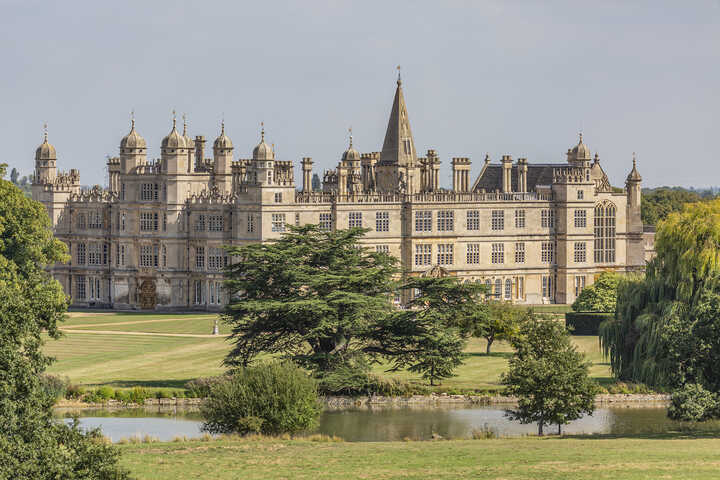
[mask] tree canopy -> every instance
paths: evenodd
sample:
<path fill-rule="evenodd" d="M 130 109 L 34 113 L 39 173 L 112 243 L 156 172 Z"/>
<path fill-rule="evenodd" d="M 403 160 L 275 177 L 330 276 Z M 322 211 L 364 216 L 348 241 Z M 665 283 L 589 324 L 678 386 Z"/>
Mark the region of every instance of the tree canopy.
<path fill-rule="evenodd" d="M 595 280 L 593 284 L 583 289 L 580 294 L 572 305 L 572 309 L 577 312 L 614 312 L 616 308 L 617 288 L 621 278 L 619 274 L 612 272 L 602 272 Z"/>
<path fill-rule="evenodd" d="M 54 401 L 41 387 L 40 377 L 51 360 L 42 353 L 43 332 L 52 338 L 60 337 L 57 325 L 64 317 L 67 301 L 61 287 L 44 269 L 48 265 L 67 258 L 65 245 L 53 237 L 45 208 L 40 203 L 30 200 L 12 182 L 0 179 L 0 464 L 0 478 L 67 479 L 126 479 L 126 473 L 117 466 L 117 450 L 97 440 L 101 433 L 94 431 L 86 434 L 80 431 L 76 424 L 68 425 L 53 420 L 51 408 Z M 0 178 L 5 171 L 0 168 Z"/>
<path fill-rule="evenodd" d="M 670 213 L 682 211 L 684 204 L 689 203 L 694 203 L 714 198 L 712 193 L 708 191 L 700 192 L 679 187 L 662 187 L 654 189 L 644 189 L 641 202 L 641 217 L 644 224 L 649 225 L 658 225 L 658 223 L 668 217 Z"/>

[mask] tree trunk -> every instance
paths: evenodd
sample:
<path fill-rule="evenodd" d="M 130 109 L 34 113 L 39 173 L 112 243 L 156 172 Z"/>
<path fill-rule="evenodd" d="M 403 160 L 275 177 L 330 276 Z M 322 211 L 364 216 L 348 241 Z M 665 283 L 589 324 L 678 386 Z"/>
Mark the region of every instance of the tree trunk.
<path fill-rule="evenodd" d="M 491 352 L 491 347 L 494 340 L 495 339 L 489 338 L 487 338 L 486 354 L 489 355 Z"/>
<path fill-rule="evenodd" d="M 562 434 L 561 426 L 562 428 L 562 426 L 559 422 L 558 424 L 558 435 L 561 436 Z"/>
<path fill-rule="evenodd" d="M 538 436 L 542 436 L 544 435 L 543 430 L 544 422 L 540 421 L 539 423 L 538 421 Z"/>

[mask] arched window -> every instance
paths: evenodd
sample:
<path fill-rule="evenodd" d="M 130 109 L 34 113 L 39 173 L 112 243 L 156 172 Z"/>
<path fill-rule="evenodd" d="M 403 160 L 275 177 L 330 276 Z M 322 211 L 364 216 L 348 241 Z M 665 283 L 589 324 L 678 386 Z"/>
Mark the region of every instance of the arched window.
<path fill-rule="evenodd" d="M 509 300 L 511 299 L 512 291 L 512 282 L 509 278 L 505 280 L 505 285 L 504 296 L 505 300 Z"/>
<path fill-rule="evenodd" d="M 497 278 L 495 281 L 494 296 L 498 299 L 500 299 L 502 294 L 502 282 L 500 278 Z"/>
<path fill-rule="evenodd" d="M 616 217 L 616 206 L 608 201 L 595 205 L 594 215 L 594 258 L 596 263 L 614 263 L 616 257 L 615 253 Z"/>

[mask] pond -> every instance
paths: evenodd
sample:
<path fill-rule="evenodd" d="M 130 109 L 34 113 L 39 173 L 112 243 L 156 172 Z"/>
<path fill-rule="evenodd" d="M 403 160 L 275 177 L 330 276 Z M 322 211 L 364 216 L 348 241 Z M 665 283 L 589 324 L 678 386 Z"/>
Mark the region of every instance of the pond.
<path fill-rule="evenodd" d="M 403 408 L 358 408 L 323 412 L 317 432 L 341 437 L 347 441 L 399 441 L 404 439 L 421 440 L 429 439 L 434 433 L 447 438 L 470 438 L 474 430 L 492 431 L 497 437 L 518 436 L 536 433 L 536 425 L 524 425 L 507 420 L 502 406 L 486 406 Z M 149 435 L 163 441 L 169 441 L 178 436 L 199 437 L 202 419 L 198 413 L 178 410 L 166 413 L 148 409 L 127 410 L 86 410 L 78 411 L 81 426 L 85 428 L 100 427 L 104 434 L 116 442 L 122 438 Z M 565 426 L 563 432 L 569 434 L 596 434 L 631 435 L 673 432 L 684 426 L 668 419 L 665 408 L 651 407 L 599 407 L 592 416 L 586 416 Z M 703 431 L 720 434 L 720 421 L 703 424 Z M 68 416 L 71 412 L 58 411 L 57 416 Z M 554 433 L 557 427 L 551 427 L 546 431 Z"/>

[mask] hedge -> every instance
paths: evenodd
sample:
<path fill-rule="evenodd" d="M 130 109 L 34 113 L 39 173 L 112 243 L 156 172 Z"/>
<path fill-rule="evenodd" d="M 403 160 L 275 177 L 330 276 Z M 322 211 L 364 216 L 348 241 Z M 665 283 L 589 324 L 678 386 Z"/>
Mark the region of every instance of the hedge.
<path fill-rule="evenodd" d="M 569 312 L 565 314 L 565 319 L 566 327 L 570 330 L 573 335 L 598 335 L 599 325 L 605 320 L 614 318 L 614 313 L 596 312 Z"/>

